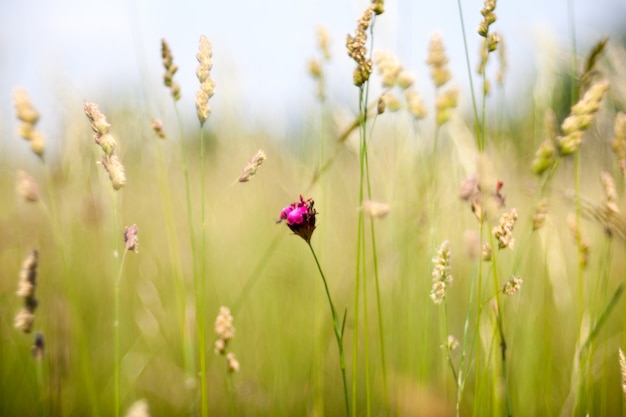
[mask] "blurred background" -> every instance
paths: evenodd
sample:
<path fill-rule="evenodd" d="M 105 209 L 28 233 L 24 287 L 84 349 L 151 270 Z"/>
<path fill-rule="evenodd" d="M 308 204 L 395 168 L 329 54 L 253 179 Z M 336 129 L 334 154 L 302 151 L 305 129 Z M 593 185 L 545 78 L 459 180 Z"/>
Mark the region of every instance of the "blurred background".
<path fill-rule="evenodd" d="M 108 100 L 112 94 L 138 99 L 148 90 L 153 113 L 167 92 L 153 88 L 161 84 L 160 38 L 166 39 L 180 68 L 177 78 L 183 89 L 182 108 L 193 108 L 193 93 L 196 89 L 195 58 L 199 36 L 204 33 L 213 44 L 214 58 L 213 76 L 217 84 L 213 118 L 218 119 L 230 111 L 246 124 L 265 123 L 279 136 L 284 136 L 289 121 L 301 121 L 314 101 L 314 88 L 307 71 L 307 62 L 316 52 L 316 28 L 321 24 L 330 34 L 332 58 L 328 70 L 329 101 L 355 110 L 354 89 L 350 81 L 352 64 L 345 51 L 345 36 L 352 31 L 366 1 L 307 0 L 229 1 L 224 2 L 115 0 L 104 2 L 69 0 L 43 1 L 31 0 L 23 2 L 2 2 L 0 8 L 0 92 L 1 146 L 5 146 L 13 131 L 11 92 L 16 85 L 25 88 L 42 114 L 41 127 L 49 132 L 65 114 L 80 111 L 69 104 L 67 97 L 79 104 L 84 98 L 96 101 Z M 582 53 L 604 35 L 623 40 L 626 4 L 623 0 L 574 1 L 552 1 L 531 0 L 523 2 L 500 2 L 497 7 L 498 22 L 493 27 L 505 39 L 509 75 L 514 82 L 505 85 L 512 102 L 526 101 L 529 84 L 544 61 L 567 62 L 571 39 L 566 5 L 573 3 L 577 50 Z M 467 93 L 469 86 L 457 6 L 454 0 L 432 1 L 399 0 L 387 2 L 385 17 L 378 20 L 375 49 L 394 51 L 403 66 L 416 74 L 418 91 L 431 90 L 425 61 L 430 35 L 437 30 L 443 34 L 455 82 Z M 481 0 L 466 1 L 462 2 L 471 60 L 475 58 L 480 44 L 474 30 L 480 21 Z M 59 140 L 57 135 L 49 134 L 51 145 Z M 461 101 L 467 103 L 468 95 L 461 95 Z M 423 92 L 425 99 L 432 100 L 430 94 Z"/>
<path fill-rule="evenodd" d="M 317 228 L 312 240 L 325 271 L 338 311 L 345 311 L 348 373 L 356 372 L 353 404 L 362 416 L 371 401 L 372 414 L 454 416 L 457 389 L 441 346 L 449 333 L 461 340 L 468 322 L 468 380 L 460 407 L 462 415 L 501 415 L 503 403 L 498 344 L 491 265 L 478 261 L 473 243 L 480 228 L 468 202 L 459 199 L 459 185 L 482 168 L 493 184 L 502 180 L 507 207 L 519 210 L 515 251 L 503 250 L 497 259 L 502 282 L 515 274 L 524 279 L 522 290 L 502 303 L 510 354 L 509 380 L 513 415 L 569 415 L 590 409 L 590 415 L 617 415 L 625 409 L 616 351 L 625 344 L 626 307 L 620 297 L 596 338 L 587 363 L 578 363 L 578 346 L 624 279 L 624 235 L 611 235 L 593 210 L 605 202 L 599 172 L 610 171 L 621 195 L 625 183 L 611 149 L 616 114 L 626 109 L 626 4 L 623 0 L 499 2 L 493 29 L 503 37 L 508 64 L 504 84 L 487 97 L 485 159 L 478 159 L 468 74 L 456 1 L 389 1 L 376 21 L 374 50 L 390 50 L 416 77 L 416 86 L 430 114 L 419 122 L 403 109 L 370 120 L 367 130 L 373 198 L 389 204 L 391 214 L 375 223 L 389 389 L 382 389 L 372 257 L 367 239 L 367 304 L 355 318 L 355 260 L 360 176 L 356 129 L 344 142 L 337 141 L 358 115 L 358 91 L 352 82 L 353 63 L 345 51 L 345 36 L 352 32 L 368 1 L 106 1 L 28 1 L 0 3 L 0 388 L 0 415 L 113 415 L 113 285 L 124 225 L 139 225 L 139 254 L 128 253 L 121 277 L 121 410 L 127 410 L 137 399 L 146 399 L 154 416 L 198 415 L 198 335 L 195 328 L 194 267 L 203 259 L 207 266 L 206 308 L 210 410 L 214 416 L 232 413 L 231 397 L 238 415 L 336 415 L 343 405 L 340 376 L 325 294 L 308 247 L 282 224 L 276 225 L 281 209 L 303 194 L 316 198 Z M 548 108 L 556 111 L 555 127 L 569 114 L 585 57 L 603 36 L 611 38 L 597 65 L 597 74 L 612 84 L 584 140 L 579 162 L 564 158 L 549 180 L 529 170 L 540 142 L 554 133 L 544 121 Z M 31 358 L 32 337 L 14 329 L 14 317 L 23 302 L 15 294 L 22 259 L 35 247 L 41 252 L 36 329 L 44 334 L 47 352 L 42 362 Z M 436 92 L 425 61 L 432 32 L 442 32 L 454 84 L 459 86 L 459 106 L 445 125 L 437 126 L 433 115 Z M 195 97 L 198 38 L 203 33 L 212 42 L 216 92 L 209 103 L 213 111 L 202 132 L 207 144 L 205 177 L 201 177 Z M 84 100 L 96 102 L 107 118 L 129 181 L 116 195 L 112 190 L 83 108 Z M 45 159 L 40 161 L 18 135 L 12 91 L 23 87 L 42 117 L 36 127 L 47 136 Z M 231 306 L 237 332 L 230 346 L 242 365 L 239 374 L 227 375 L 223 358 L 212 353 L 213 321 L 221 305 Z M 446 299 L 447 311 L 431 303 L 432 259 L 443 240 L 450 240 L 454 283 Z M 579 267 L 577 247 L 566 219 L 575 209 L 571 191 L 577 186 L 589 205 L 583 224 L 591 255 L 587 268 Z M 480 101 L 482 86 L 477 76 L 481 0 L 462 1 L 474 87 Z M 320 25 L 328 30 L 332 57 L 324 68 L 327 99 L 319 102 L 308 68 L 309 59 L 319 56 L 316 31 Z M 162 79 L 161 38 L 171 47 L 183 96 L 175 107 Z M 39 201 L 34 205 L 16 196 L 16 171 L 25 169 L 39 186 Z M 260 147 L 269 157 L 249 184 L 236 183 L 244 165 Z M 200 204 L 206 204 L 207 248 L 203 254 L 192 253 L 190 238 L 201 239 Z M 544 196 L 551 200 L 543 229 L 532 229 L 537 203 Z M 160 141 L 149 127 L 152 117 L 162 118 L 168 137 Z M 370 100 L 375 104 L 382 87 L 376 70 L 372 78 Z M 332 158 L 330 166 L 313 186 L 315 170 Z M 481 289 L 475 281 L 479 264 L 486 278 Z M 190 197 L 186 195 L 185 157 L 188 164 Z M 578 69 L 569 67 L 575 43 Z M 579 185 L 574 182 L 574 170 L 583 170 Z M 458 365 L 462 354 L 456 349 L 451 361 Z M 196 217 L 188 222 L 188 202 Z M 199 190 L 206 183 L 205 201 Z"/>

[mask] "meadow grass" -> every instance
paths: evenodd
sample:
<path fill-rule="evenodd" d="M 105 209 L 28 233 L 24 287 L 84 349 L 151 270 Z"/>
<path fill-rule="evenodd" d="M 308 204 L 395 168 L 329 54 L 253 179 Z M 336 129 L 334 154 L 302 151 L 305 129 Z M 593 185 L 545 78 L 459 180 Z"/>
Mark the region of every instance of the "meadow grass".
<path fill-rule="evenodd" d="M 90 125 L 80 111 L 68 115 L 58 158 L 48 158 L 32 112 L 19 117 L 32 150 L 15 138 L 0 157 L 3 209 L 0 214 L 0 415 L 126 415 L 126 409 L 156 415 L 403 415 L 512 415 L 625 415 L 623 354 L 626 341 L 623 287 L 626 276 L 623 201 L 626 166 L 626 126 L 623 72 L 626 54 L 622 46 L 601 40 L 581 58 L 573 50 L 561 67 L 569 83 L 552 85 L 552 100 L 518 105 L 525 110 L 511 116 L 489 103 L 503 98 L 490 73 L 500 37 L 490 27 L 495 21 L 491 2 L 485 2 L 480 32 L 487 42 L 481 58 L 465 48 L 469 74 L 452 74 L 452 81 L 469 75 L 472 91 L 457 93 L 472 105 L 469 116 L 456 109 L 456 97 L 447 96 L 449 75 L 438 78 L 447 63 L 440 37 L 434 35 L 429 52 L 438 104 L 423 103 L 408 71 L 390 55 L 375 56 L 375 19 L 385 19 L 381 2 L 374 2 L 360 19 L 348 47 L 356 67 L 352 79 L 357 115 L 338 126 L 332 119 L 337 104 L 327 100 L 326 66 L 325 35 L 319 35 L 323 60 L 311 66 L 321 107 L 298 131 L 298 141 L 247 130 L 239 120 L 207 120 L 214 84 L 205 85 L 211 64 L 206 37 L 200 42 L 197 109 L 182 108 L 175 73 L 193 68 L 175 68 L 170 47 L 163 41 L 164 81 L 175 104 L 166 114 L 148 114 L 150 106 L 129 104 L 128 97 L 107 97 L 104 110 L 111 127 L 93 126 L 98 138 L 110 132 L 118 143 L 98 142 L 107 158 L 117 157 L 125 167 L 123 183 L 99 153 L 91 140 Z M 35 321 L 27 331 L 13 322 L 25 301 L 16 295 L 22 259 L 34 250 L 38 252 Z M 15 189 L 15 182 L 28 177 L 37 182 L 37 199 Z M 140 246 L 129 246 L 128 224 L 138 226 Z M 479 75 L 469 61 L 486 60 Z M 292 210 L 305 217 L 304 223 L 289 220 Z M 200 119 L 192 124 L 185 121 L 192 113 Z M 146 94 L 163 86 L 145 86 Z"/>

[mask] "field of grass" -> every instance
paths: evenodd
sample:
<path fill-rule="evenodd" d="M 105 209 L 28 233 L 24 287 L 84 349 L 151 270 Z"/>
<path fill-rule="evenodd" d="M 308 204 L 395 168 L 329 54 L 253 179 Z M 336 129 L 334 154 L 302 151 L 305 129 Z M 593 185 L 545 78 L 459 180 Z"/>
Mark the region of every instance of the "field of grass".
<path fill-rule="evenodd" d="M 616 42 L 599 40 L 591 51 L 563 52 L 572 56 L 544 85 L 536 84 L 517 114 L 503 114 L 504 92 L 496 74 L 503 61 L 485 2 L 483 36 L 495 49 L 481 57 L 468 50 L 471 73 L 447 75 L 444 43 L 464 40 L 434 39 L 428 57 L 437 103 L 421 103 L 410 77 L 391 56 L 375 56 L 370 78 L 368 58 L 375 47 L 379 2 L 374 2 L 347 44 L 355 63 L 354 100 L 361 112 L 351 120 L 337 117 L 336 105 L 325 99 L 324 42 L 310 67 L 314 82 L 319 84 L 319 106 L 288 140 L 278 140 L 261 127 L 253 130 L 239 120 L 211 121 L 211 54 L 201 42 L 198 108 L 184 108 L 176 98 L 176 77 L 165 41 L 163 46 L 167 85 L 146 86 L 146 91 L 168 89 L 173 99 L 158 106 L 165 114 L 151 114 L 147 103 L 110 96 L 105 103 L 75 103 L 76 112 L 62 122 L 65 137 L 54 158 L 48 157 L 25 91 L 15 90 L 18 134 L 4 138 L 0 163 L 0 393 L 0 416 L 175 416 L 182 415 L 299 416 L 449 416 L 626 415 L 626 358 L 619 357 L 626 344 L 626 307 L 622 293 L 626 272 L 624 197 L 626 158 L 626 50 Z M 457 110 L 456 79 L 471 76 L 474 91 L 458 91 L 468 112 Z M 154 117 L 163 120 L 164 139 L 151 126 Z M 280 216 L 303 208 L 303 218 Z M 138 245 L 134 246 L 131 225 L 138 226 Z M 482 58 L 489 71 L 474 72 Z M 233 336 L 225 306 L 229 309 L 236 330 Z M 480 36 L 470 24 L 465 36 Z M 116 159 L 124 166 L 122 181 Z"/>

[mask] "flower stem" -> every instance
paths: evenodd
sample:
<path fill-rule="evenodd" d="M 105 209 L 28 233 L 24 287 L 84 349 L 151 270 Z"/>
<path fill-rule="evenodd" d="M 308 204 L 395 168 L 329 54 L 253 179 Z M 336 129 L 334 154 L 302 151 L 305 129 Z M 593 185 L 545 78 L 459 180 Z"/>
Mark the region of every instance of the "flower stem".
<path fill-rule="evenodd" d="M 350 407 L 348 395 L 346 372 L 346 365 L 343 347 L 343 328 L 338 319 L 336 312 L 324 273 L 322 269 L 316 254 L 310 242 L 307 242 L 308 245 L 314 258 L 322 279 L 330 307 L 333 321 L 333 329 L 338 345 L 340 365 L 342 375 L 344 390 L 344 396 L 346 411 L 346 416 L 350 416 Z"/>

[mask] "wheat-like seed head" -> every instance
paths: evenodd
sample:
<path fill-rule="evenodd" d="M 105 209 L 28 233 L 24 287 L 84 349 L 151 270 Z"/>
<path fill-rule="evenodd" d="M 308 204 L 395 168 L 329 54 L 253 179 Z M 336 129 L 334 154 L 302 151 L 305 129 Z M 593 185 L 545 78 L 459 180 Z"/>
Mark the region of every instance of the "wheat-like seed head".
<path fill-rule="evenodd" d="M 169 90 L 175 102 L 181 98 L 180 85 L 172 80 L 176 73 L 179 67 L 173 63 L 173 56 L 170 48 L 167 42 L 163 38 L 161 41 L 161 52 L 162 62 L 164 67 L 166 71 L 163 76 L 164 84 Z"/>
<path fill-rule="evenodd" d="M 599 109 L 602 100 L 608 90 L 609 86 L 608 81 L 604 80 L 594 84 L 576 104 L 572 108 L 569 116 L 563 122 L 561 126 L 563 136 L 557 137 L 558 144 L 561 155 L 569 155 L 578 150 L 582 141 L 582 135 L 588 128 L 594 119 L 596 113 Z"/>
<path fill-rule="evenodd" d="M 357 22 L 357 26 L 354 36 L 350 35 L 347 36 L 346 45 L 348 54 L 355 62 L 357 66 L 353 74 L 353 83 L 359 87 L 369 80 L 372 70 L 372 61 L 367 56 L 367 50 L 366 46 L 367 36 L 366 31 L 370 24 L 374 11 L 374 5 L 370 5 L 365 10 Z"/>
<path fill-rule="evenodd" d="M 37 130 L 35 128 L 40 116 L 31 103 L 26 91 L 19 87 L 14 90 L 14 102 L 17 118 L 21 122 L 17 130 L 18 135 L 20 136 L 30 143 L 31 149 L 38 157 L 42 158 L 45 150 L 45 138 L 43 134 Z"/>
<path fill-rule="evenodd" d="M 435 32 L 431 37 L 428 49 L 428 55 L 426 61 L 430 68 L 431 72 L 431 76 L 436 88 L 438 88 L 446 84 L 451 78 L 451 74 L 448 65 L 448 60 L 443 42 L 441 33 Z"/>
<path fill-rule="evenodd" d="M 211 111 L 208 101 L 214 94 L 215 88 L 215 81 L 210 76 L 210 71 L 212 68 L 212 50 L 211 45 L 208 39 L 205 35 L 201 35 L 199 42 L 199 49 L 196 57 L 199 63 L 196 71 L 196 75 L 200 83 L 200 88 L 196 94 L 196 100 L 197 116 L 202 126 L 205 123 L 209 116 Z"/>

